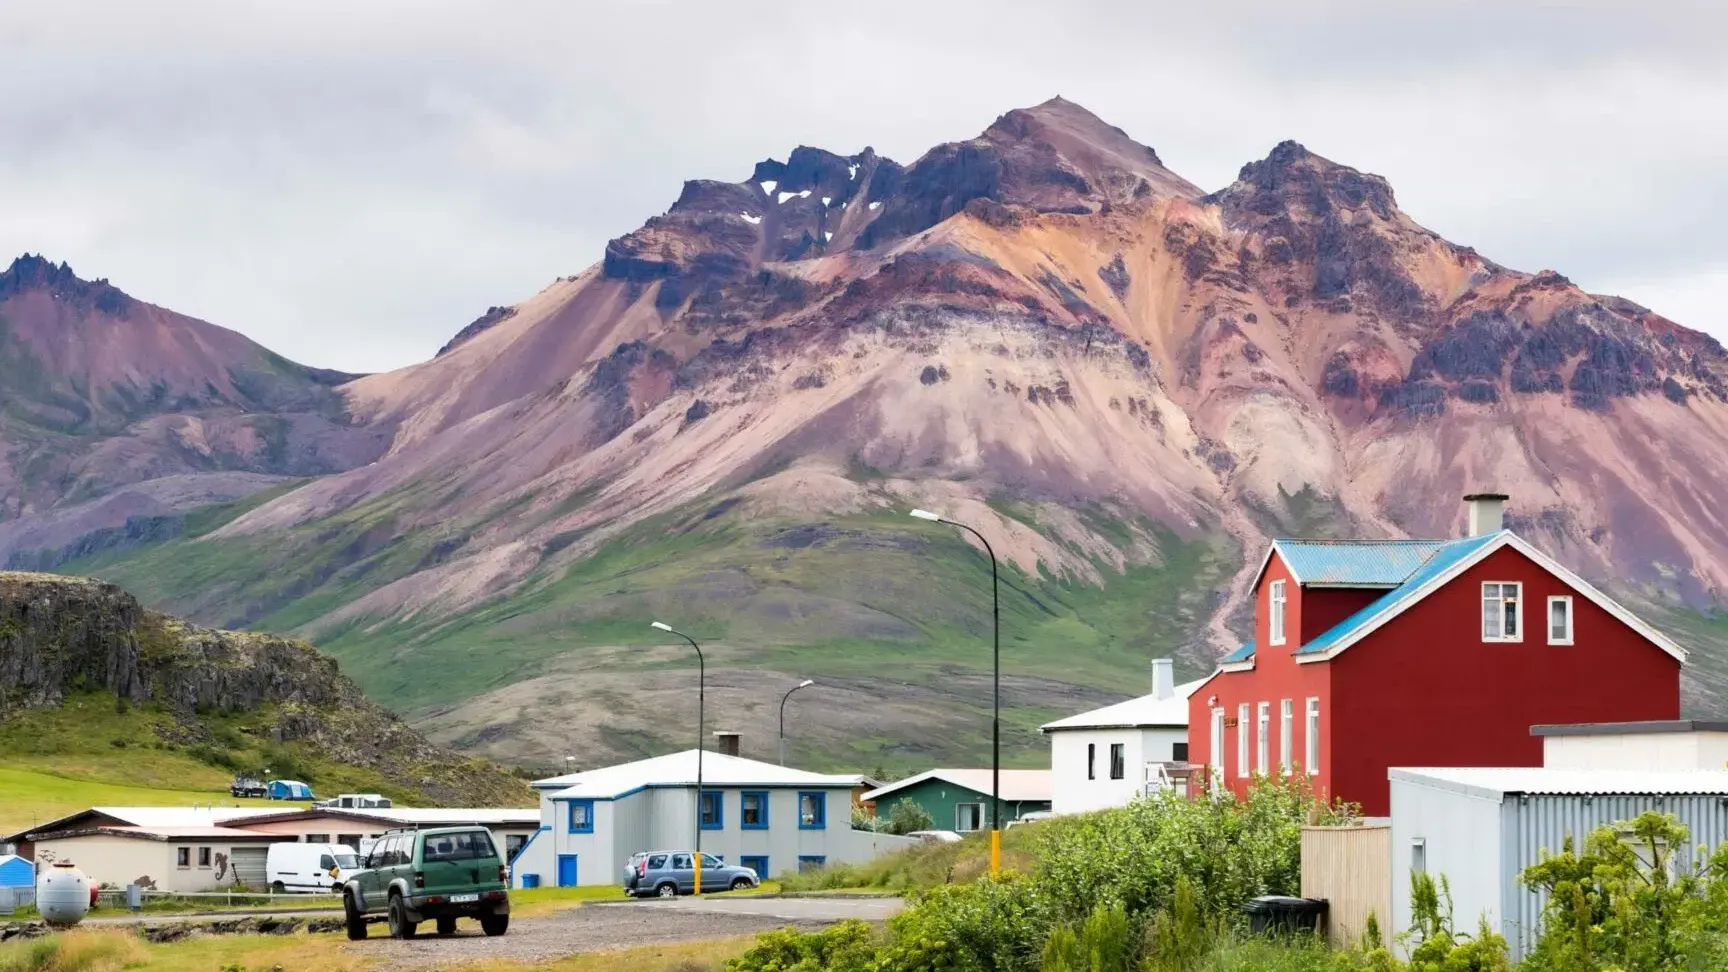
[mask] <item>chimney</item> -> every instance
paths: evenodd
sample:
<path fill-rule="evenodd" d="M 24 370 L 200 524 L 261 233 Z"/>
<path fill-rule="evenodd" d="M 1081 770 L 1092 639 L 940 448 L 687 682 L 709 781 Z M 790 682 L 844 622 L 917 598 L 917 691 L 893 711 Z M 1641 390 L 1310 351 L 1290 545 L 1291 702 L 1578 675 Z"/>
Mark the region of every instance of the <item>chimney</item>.
<path fill-rule="evenodd" d="M 1468 511 L 1468 535 L 1472 537 L 1481 536 L 1500 532 L 1503 528 L 1503 506 L 1509 498 L 1506 494 L 1494 493 L 1476 493 L 1464 496 Z"/>
<path fill-rule="evenodd" d="M 740 745 L 741 737 L 740 733 L 733 731 L 718 731 L 714 733 L 717 751 L 722 755 L 736 757 L 740 756 Z"/>
<path fill-rule="evenodd" d="M 1152 666 L 1152 695 L 1159 699 L 1167 699 L 1173 696 L 1174 690 L 1173 659 L 1167 658 L 1153 659 Z"/>

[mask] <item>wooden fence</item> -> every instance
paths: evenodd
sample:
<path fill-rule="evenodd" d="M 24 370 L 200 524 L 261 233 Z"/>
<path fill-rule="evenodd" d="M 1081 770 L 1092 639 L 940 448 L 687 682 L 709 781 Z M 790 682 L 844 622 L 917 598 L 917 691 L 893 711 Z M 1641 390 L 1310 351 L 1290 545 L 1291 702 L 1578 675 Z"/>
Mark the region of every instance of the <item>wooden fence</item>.
<path fill-rule="evenodd" d="M 1384 823 L 1336 827 L 1304 827 L 1301 836 L 1301 896 L 1329 901 L 1327 938 L 1334 947 L 1361 941 L 1371 912 L 1381 929 L 1382 944 L 1391 945 L 1390 826 Z"/>

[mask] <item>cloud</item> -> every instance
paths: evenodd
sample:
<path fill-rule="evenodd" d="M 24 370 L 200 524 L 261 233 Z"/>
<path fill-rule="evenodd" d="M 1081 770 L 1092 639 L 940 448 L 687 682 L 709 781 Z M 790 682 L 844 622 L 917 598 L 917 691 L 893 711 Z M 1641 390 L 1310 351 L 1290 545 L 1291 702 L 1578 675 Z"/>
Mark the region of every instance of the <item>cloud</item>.
<path fill-rule="evenodd" d="M 241 1 L 72 2 L 0 10 L 0 90 L 30 94 L 0 100 L 0 252 L 43 251 L 152 301 L 238 329 L 299 361 L 363 371 L 423 359 L 489 304 L 513 302 L 597 260 L 606 241 L 666 209 L 685 178 L 743 179 L 754 161 L 808 143 L 851 153 L 866 145 L 907 162 L 935 143 L 974 135 L 1001 112 L 1062 93 L 1157 148 L 1169 166 L 1212 189 L 1284 137 L 1391 180 L 1404 207 L 1423 223 L 1512 267 L 1558 269 L 1590 289 L 1616 289 L 1683 322 L 1728 337 L 1728 312 L 1707 298 L 1728 257 L 1728 133 L 1728 14 L 1703 3 L 1412 2 L 1223 0 L 1203 5 L 1007 0 L 848 3 L 680 2 Z"/>

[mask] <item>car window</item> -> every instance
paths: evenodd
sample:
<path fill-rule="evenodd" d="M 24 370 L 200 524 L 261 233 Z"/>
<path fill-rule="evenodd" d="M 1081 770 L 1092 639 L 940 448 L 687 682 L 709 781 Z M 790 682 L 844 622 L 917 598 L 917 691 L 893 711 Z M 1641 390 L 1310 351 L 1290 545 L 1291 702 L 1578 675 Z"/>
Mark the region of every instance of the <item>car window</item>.
<path fill-rule="evenodd" d="M 399 866 L 408 863 L 408 854 L 406 846 L 410 838 L 399 836 L 387 839 L 386 852 L 384 866 Z"/>
<path fill-rule="evenodd" d="M 667 855 L 660 854 L 650 856 L 648 860 L 648 867 L 652 869 L 662 869 L 666 867 Z"/>
<path fill-rule="evenodd" d="M 334 857 L 330 854 L 321 854 L 319 861 L 319 866 L 321 870 L 327 871 L 336 866 Z"/>
<path fill-rule="evenodd" d="M 446 861 L 463 861 L 496 857 L 490 837 L 486 831 L 477 831 L 443 834 L 426 838 L 422 858 L 423 862 Z"/>
<path fill-rule="evenodd" d="M 694 867 L 691 855 L 687 854 L 676 854 L 672 856 L 672 869 L 690 869 Z"/>
<path fill-rule="evenodd" d="M 704 868 L 720 868 L 725 866 L 724 861 L 711 855 L 705 853 L 701 855 Z"/>
<path fill-rule="evenodd" d="M 358 865 L 356 856 L 349 854 L 338 854 L 333 856 L 336 863 L 341 869 L 348 870 L 355 869 Z"/>

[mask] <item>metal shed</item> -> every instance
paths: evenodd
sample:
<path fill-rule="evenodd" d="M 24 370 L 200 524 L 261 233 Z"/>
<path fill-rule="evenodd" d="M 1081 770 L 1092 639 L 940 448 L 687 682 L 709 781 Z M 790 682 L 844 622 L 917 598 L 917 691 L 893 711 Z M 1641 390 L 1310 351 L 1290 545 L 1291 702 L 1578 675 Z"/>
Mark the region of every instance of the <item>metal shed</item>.
<path fill-rule="evenodd" d="M 1690 845 L 1675 855 L 1682 865 L 1690 864 L 1698 846 L 1713 847 L 1728 839 L 1728 771 L 1674 770 L 1591 770 L 1531 768 L 1391 769 L 1391 874 L 1393 930 L 1408 929 L 1411 919 L 1410 872 L 1423 871 L 1449 880 L 1457 926 L 1471 932 L 1482 914 L 1507 938 L 1515 959 L 1526 953 L 1539 935 L 1545 897 L 1518 885 L 1521 870 L 1560 850 L 1568 835 L 1580 842 L 1598 827 L 1628 820 L 1650 810 L 1674 815 L 1692 831 Z"/>
<path fill-rule="evenodd" d="M 35 881 L 34 865 L 29 861 L 15 855 L 0 856 L 0 887 L 34 887 Z"/>

